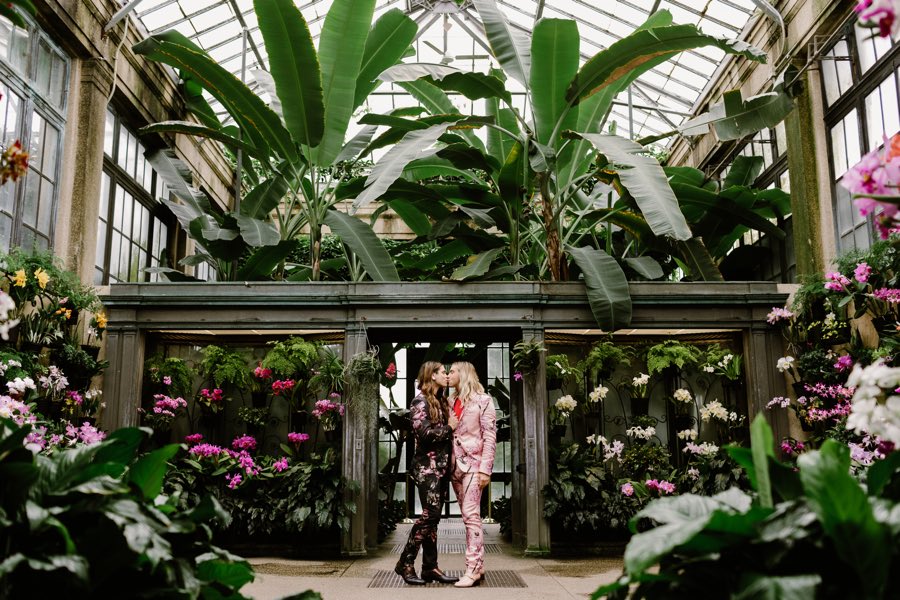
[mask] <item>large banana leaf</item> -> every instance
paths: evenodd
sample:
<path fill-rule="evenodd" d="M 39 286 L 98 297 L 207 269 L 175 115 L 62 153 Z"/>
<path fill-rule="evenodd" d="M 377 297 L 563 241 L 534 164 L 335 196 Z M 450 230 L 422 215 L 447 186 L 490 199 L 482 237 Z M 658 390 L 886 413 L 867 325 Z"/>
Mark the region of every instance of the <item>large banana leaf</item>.
<path fill-rule="evenodd" d="M 387 82 L 406 82 L 422 79 L 444 91 L 456 91 L 462 94 L 467 98 L 473 100 L 488 98 L 502 98 L 507 104 L 511 103 L 511 96 L 503 81 L 495 76 L 474 72 L 467 72 L 442 64 L 420 63 L 405 63 L 388 68 L 379 76 L 380 80 Z"/>
<path fill-rule="evenodd" d="M 377 126 L 367 126 L 358 132 L 352 139 L 347 142 L 335 160 L 336 163 L 355 159 L 364 151 L 369 144 L 377 131 Z"/>
<path fill-rule="evenodd" d="M 344 144 L 350 118 L 355 107 L 356 82 L 359 77 L 368 34 L 374 12 L 375 0 L 334 0 L 325 19 L 319 42 L 319 59 L 321 67 L 325 113 L 325 131 L 316 154 L 316 164 L 327 167 L 335 160 Z"/>
<path fill-rule="evenodd" d="M 356 210 L 381 196 L 401 175 L 405 167 L 415 159 L 435 154 L 438 150 L 433 146 L 452 124 L 443 123 L 430 126 L 426 129 L 408 132 L 398 144 L 391 148 L 379 162 L 375 164 L 366 182 L 367 188 L 354 200 L 353 207 Z"/>
<path fill-rule="evenodd" d="M 496 248 L 471 256 L 467 264 L 454 270 L 450 278 L 457 281 L 461 281 L 478 277 L 487 273 L 493 260 L 502 253 L 503 248 Z"/>
<path fill-rule="evenodd" d="M 431 232 L 432 227 L 430 221 L 413 202 L 403 199 L 393 199 L 387 202 L 388 207 L 395 212 L 408 227 L 418 236 L 428 236 Z"/>
<path fill-rule="evenodd" d="M 530 80 L 531 58 L 531 47 L 525 34 L 513 27 L 499 8 L 495 0 L 474 0 L 474 4 L 483 23 L 486 35 L 493 54 L 505 72 L 528 88 Z"/>
<path fill-rule="evenodd" d="M 589 302 L 594 317 L 601 329 L 609 333 L 630 325 L 632 313 L 632 304 L 627 281 L 624 273 L 616 260 L 601 250 L 590 247 L 577 248 L 569 246 L 565 249 L 583 274 Z"/>
<path fill-rule="evenodd" d="M 676 245 L 680 250 L 679 254 L 682 258 L 691 274 L 705 281 L 725 281 L 722 276 L 703 241 L 699 238 L 694 238 L 677 242 Z"/>
<path fill-rule="evenodd" d="M 729 167 L 728 173 L 722 183 L 723 190 L 733 186 L 751 186 L 759 175 L 764 167 L 764 161 L 763 157 L 757 156 L 745 156 L 741 155 L 736 157 Z"/>
<path fill-rule="evenodd" d="M 340 211 L 332 209 L 328 211 L 325 217 L 325 223 L 360 260 L 366 271 L 374 281 L 401 281 L 393 261 L 385 248 L 370 226 L 357 218 Z"/>
<path fill-rule="evenodd" d="M 321 76 L 314 43 L 305 19 L 292 0 L 254 0 L 254 7 L 269 59 L 269 65 L 282 109 L 285 125 L 297 142 L 308 148 L 316 147 L 323 137 L 325 113 Z"/>
<path fill-rule="evenodd" d="M 622 184 L 634 198 L 640 209 L 655 235 L 670 237 L 680 241 L 690 239 L 692 235 L 664 172 L 656 159 L 641 153 L 646 151 L 642 146 L 621 137 L 609 135 L 581 133 L 572 134 L 587 140 L 612 163 L 618 166 L 618 176 Z"/>
<path fill-rule="evenodd" d="M 268 154 L 273 151 L 283 158 L 295 163 L 298 158 L 297 148 L 279 116 L 242 82 L 218 64 L 202 50 L 177 31 L 167 31 L 147 38 L 134 46 L 134 52 L 151 59 L 191 73 L 215 99 L 219 101 L 247 135 L 251 144 L 260 151 Z"/>
<path fill-rule="evenodd" d="M 180 71 L 179 76 L 183 83 L 182 88 L 184 95 L 186 108 L 200 120 L 200 122 L 210 128 L 217 129 L 221 128 L 221 123 L 214 111 L 203 95 L 203 88 L 189 72 Z"/>
<path fill-rule="evenodd" d="M 566 88 L 578 70 L 580 58 L 579 52 L 580 36 L 575 21 L 558 19 L 541 19 L 535 27 L 531 43 L 532 64 L 530 78 L 531 97 L 535 118 L 535 124 L 537 139 L 548 146 L 558 147 L 559 140 L 550 139 L 558 121 L 563 118 L 559 131 L 576 128 L 578 110 L 569 110 L 566 98 Z"/>
<path fill-rule="evenodd" d="M 187 121 L 162 121 L 139 129 L 140 134 L 159 133 L 176 133 L 211 139 L 226 145 L 235 150 L 241 150 L 251 156 L 260 160 L 265 160 L 265 154 L 247 142 L 229 135 L 220 129 L 215 129 Z"/>
<path fill-rule="evenodd" d="M 761 62 L 766 62 L 766 53 L 742 41 L 706 35 L 693 25 L 673 25 L 643 30 L 639 30 L 616 42 L 597 54 L 584 64 L 572 81 L 567 91 L 567 101 L 578 103 L 619 80 L 632 74 L 634 70 L 644 68 L 650 63 L 654 66 L 683 51 L 706 46 L 714 46 L 730 54 L 736 54 Z"/>
<path fill-rule="evenodd" d="M 701 207 L 703 213 L 714 216 L 730 224 L 740 224 L 781 239 L 785 238 L 785 233 L 775 225 L 752 210 L 735 202 L 728 198 L 701 188 L 684 184 L 674 183 L 670 186 L 681 204 L 687 204 Z"/>
<path fill-rule="evenodd" d="M 282 240 L 277 245 L 269 246 L 264 246 L 255 250 L 242 265 L 237 273 L 237 280 L 255 281 L 268 279 L 277 266 L 283 262 L 295 250 L 297 243 L 292 240 Z"/>
<path fill-rule="evenodd" d="M 394 8 L 387 11 L 376 21 L 368 35 L 362 62 L 356 84 L 353 104 L 354 108 L 358 108 L 378 85 L 377 78 L 382 71 L 398 62 L 413 41 L 417 32 L 417 25 L 412 19 L 399 9 Z"/>
<path fill-rule="evenodd" d="M 240 230 L 241 237 L 245 240 L 248 245 L 252 247 L 269 246 L 275 246 L 282 240 L 278 230 L 269 222 L 239 214 L 233 214 L 234 217 Z"/>
<path fill-rule="evenodd" d="M 518 123 L 512 109 L 501 107 L 498 100 L 490 98 L 486 100 L 487 115 L 493 117 L 498 126 L 516 136 L 520 134 Z M 507 157 L 517 139 L 504 132 L 492 127 L 487 129 L 487 155 L 498 158 Z"/>
<path fill-rule="evenodd" d="M 445 92 L 433 84 L 423 80 L 400 82 L 396 84 L 408 92 L 414 98 L 430 113 L 435 116 L 450 114 L 458 114 L 459 110 L 453 104 Z M 462 131 L 462 135 L 469 143 L 483 152 L 487 151 L 479 137 L 470 131 Z"/>

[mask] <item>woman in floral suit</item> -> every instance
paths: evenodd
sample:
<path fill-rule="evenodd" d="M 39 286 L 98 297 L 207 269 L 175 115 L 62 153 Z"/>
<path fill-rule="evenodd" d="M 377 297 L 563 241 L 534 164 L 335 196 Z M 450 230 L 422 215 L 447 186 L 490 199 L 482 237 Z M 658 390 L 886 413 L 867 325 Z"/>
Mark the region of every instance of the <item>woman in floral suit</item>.
<path fill-rule="evenodd" d="M 417 377 L 419 391 L 409 407 L 415 443 L 411 474 L 416 482 L 421 504 L 421 514 L 411 529 L 408 540 L 395 569 L 408 585 L 422 585 L 429 581 L 444 583 L 456 583 L 458 579 L 444 574 L 438 567 L 436 538 L 445 489 L 444 481 L 450 456 L 451 426 L 456 426 L 456 419 L 452 417 L 446 400 L 436 395 L 447 385 L 447 374 L 442 363 L 431 361 L 422 364 Z M 416 575 L 414 564 L 420 545 L 423 551 L 422 571 L 421 578 Z"/>
<path fill-rule="evenodd" d="M 496 447 L 496 414 L 492 397 L 485 393 L 473 365 L 467 362 L 457 362 L 452 365 L 447 382 L 454 391 L 450 397 L 453 413 L 450 418 L 456 417 L 459 422 L 454 428 L 453 439 L 453 461 L 451 482 L 457 497 L 466 532 L 466 573 L 455 585 L 459 587 L 470 587 L 479 583 L 484 578 L 484 545 L 480 506 L 482 491 L 490 482 Z"/>

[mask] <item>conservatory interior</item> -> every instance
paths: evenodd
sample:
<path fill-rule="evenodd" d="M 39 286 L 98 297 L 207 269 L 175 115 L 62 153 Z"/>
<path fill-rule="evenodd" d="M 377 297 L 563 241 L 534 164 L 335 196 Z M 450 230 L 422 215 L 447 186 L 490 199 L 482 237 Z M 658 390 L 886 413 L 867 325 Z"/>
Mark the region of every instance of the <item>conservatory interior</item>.
<path fill-rule="evenodd" d="M 888 598 L 900 555 L 900 368 L 892 362 L 900 340 L 900 0 L 609 0 L 15 0 L 0 4 L 0 361 L 0 474 L 0 598 L 59 592 L 79 597 L 386 598 L 397 588 L 424 586 L 426 596 L 473 584 L 540 598 Z M 461 491 L 460 481 L 481 482 L 481 496 Z M 478 450 L 465 446 L 472 423 L 477 423 Z M 481 417 L 466 421 L 470 404 L 484 401 Z M 479 453 L 481 474 L 464 466 Z"/>

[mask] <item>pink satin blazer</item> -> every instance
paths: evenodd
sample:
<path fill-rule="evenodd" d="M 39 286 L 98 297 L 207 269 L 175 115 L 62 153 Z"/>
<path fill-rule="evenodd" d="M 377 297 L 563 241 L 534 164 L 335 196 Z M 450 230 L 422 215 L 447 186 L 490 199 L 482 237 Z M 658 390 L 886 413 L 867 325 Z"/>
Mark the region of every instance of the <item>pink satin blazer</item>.
<path fill-rule="evenodd" d="M 474 469 L 482 473 L 490 475 L 492 471 L 496 448 L 496 413 L 491 395 L 481 394 L 471 398 L 464 408 L 459 423 L 453 434 L 453 454 L 457 467 L 464 472 L 468 472 Z"/>

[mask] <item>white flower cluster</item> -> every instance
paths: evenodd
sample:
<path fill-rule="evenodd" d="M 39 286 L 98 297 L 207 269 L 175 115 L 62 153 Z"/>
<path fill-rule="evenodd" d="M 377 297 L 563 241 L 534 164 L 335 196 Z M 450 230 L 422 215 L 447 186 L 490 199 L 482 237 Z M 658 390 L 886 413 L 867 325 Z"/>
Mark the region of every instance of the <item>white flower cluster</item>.
<path fill-rule="evenodd" d="M 5 375 L 8 369 L 12 367 L 18 368 L 22 368 L 22 363 L 14 359 L 10 359 L 5 362 L 0 362 L 0 375 Z"/>
<path fill-rule="evenodd" d="M 673 396 L 675 401 L 685 403 L 690 403 L 693 399 L 691 393 L 687 389 L 682 388 L 675 390 Z"/>
<path fill-rule="evenodd" d="M 680 431 L 676 434 L 678 439 L 692 441 L 696 440 L 699 432 L 695 429 L 687 429 Z"/>
<path fill-rule="evenodd" d="M 691 479 L 696 481 L 700 477 L 700 473 L 698 469 L 694 467 L 692 467 L 688 469 L 687 473 L 688 475 Z"/>
<path fill-rule="evenodd" d="M 651 439 L 656 433 L 655 427 L 651 426 L 644 428 L 636 426 L 630 428 L 626 430 L 626 436 L 639 439 L 647 440 Z"/>
<path fill-rule="evenodd" d="M 782 373 L 790 371 L 792 369 L 795 359 L 791 356 L 786 356 L 778 359 L 777 364 L 777 369 Z"/>
<path fill-rule="evenodd" d="M 872 435 L 900 446 L 900 396 L 895 392 L 900 384 L 900 368 L 886 366 L 880 361 L 864 368 L 856 364 L 847 382 L 847 387 L 855 388 L 847 424 L 848 428 L 860 433 Z"/>
<path fill-rule="evenodd" d="M 703 422 L 707 422 L 713 419 L 717 419 L 726 422 L 729 420 L 729 413 L 719 400 L 714 400 L 706 403 L 700 410 L 700 416 Z"/>
<path fill-rule="evenodd" d="M 577 402 L 573 399 L 571 395 L 564 395 L 556 400 L 554 407 L 561 412 L 568 413 L 574 411 L 577 406 Z"/>
<path fill-rule="evenodd" d="M 9 340 L 9 330 L 18 324 L 18 319 L 10 319 L 11 314 L 15 311 L 16 306 L 14 301 L 7 293 L 0 290 L 0 336 L 4 340 Z"/>
<path fill-rule="evenodd" d="M 733 360 L 734 356 L 730 353 L 723 356 L 721 360 L 716 365 L 723 369 L 727 368 L 728 364 Z"/>
<path fill-rule="evenodd" d="M 715 368 L 711 365 L 706 365 L 703 367 L 703 371 L 707 373 L 713 373 L 715 372 Z"/>
<path fill-rule="evenodd" d="M 719 447 L 714 444 L 708 442 L 704 442 L 698 445 L 697 443 L 689 442 L 685 445 L 684 452 L 689 452 L 692 454 L 704 457 L 710 457 L 716 455 L 719 449 Z"/>
<path fill-rule="evenodd" d="M 621 454 L 624 449 L 624 443 L 620 440 L 614 440 L 611 445 L 604 443 L 603 447 L 604 449 L 604 460 L 608 461 L 614 458 L 619 462 L 621 462 L 622 458 Z"/>
<path fill-rule="evenodd" d="M 601 444 L 605 445 L 607 442 L 606 438 L 603 435 L 593 434 L 586 437 L 586 443 L 590 445 L 597 445 Z"/>
<path fill-rule="evenodd" d="M 649 384 L 649 374 L 640 373 L 639 375 L 633 378 L 632 383 L 633 386 L 641 386 Z"/>
<path fill-rule="evenodd" d="M 592 403 L 596 403 L 604 400 L 607 395 L 610 389 L 602 385 L 598 385 L 589 395 L 589 399 Z"/>
<path fill-rule="evenodd" d="M 27 390 L 35 390 L 36 388 L 35 384 L 32 378 L 28 377 L 22 378 L 17 377 L 15 380 L 7 382 L 7 386 L 8 390 L 11 395 L 21 396 L 24 395 Z"/>

